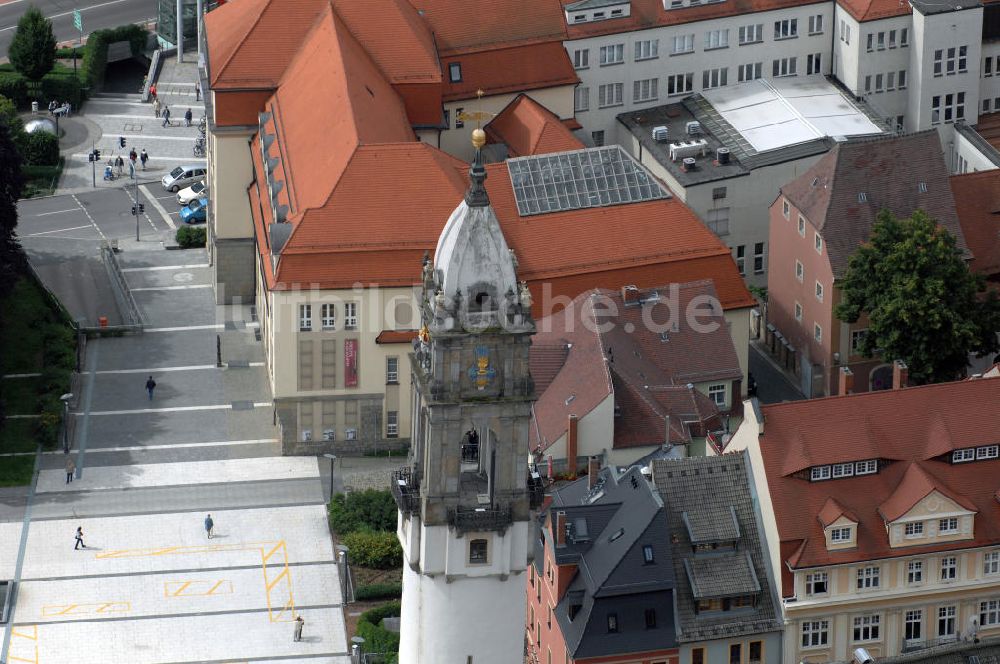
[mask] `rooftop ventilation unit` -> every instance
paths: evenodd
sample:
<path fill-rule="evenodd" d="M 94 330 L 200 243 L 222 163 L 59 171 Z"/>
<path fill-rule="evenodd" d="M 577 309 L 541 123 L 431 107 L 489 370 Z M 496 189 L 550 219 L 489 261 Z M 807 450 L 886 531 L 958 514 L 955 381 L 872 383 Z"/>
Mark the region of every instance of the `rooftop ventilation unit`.
<path fill-rule="evenodd" d="M 691 136 L 698 136 L 702 134 L 702 129 L 701 125 L 699 121 L 690 121 L 686 123 L 686 133 Z"/>
<path fill-rule="evenodd" d="M 657 126 L 652 129 L 652 137 L 654 141 L 661 142 L 666 142 L 668 138 L 669 131 L 667 126 Z"/>
<path fill-rule="evenodd" d="M 716 155 L 717 161 L 719 165 L 726 165 L 730 163 L 730 149 L 726 147 L 721 147 L 716 150 Z"/>
<path fill-rule="evenodd" d="M 854 650 L 854 661 L 858 664 L 874 664 L 875 661 L 870 654 L 865 648 L 858 648 Z"/>
<path fill-rule="evenodd" d="M 696 160 L 692 157 L 687 157 L 683 159 L 683 166 L 685 171 L 692 171 L 697 169 Z"/>
<path fill-rule="evenodd" d="M 670 159 L 676 161 L 697 155 L 703 155 L 708 147 L 707 141 L 704 139 L 694 141 L 686 141 L 671 144 L 669 149 Z"/>

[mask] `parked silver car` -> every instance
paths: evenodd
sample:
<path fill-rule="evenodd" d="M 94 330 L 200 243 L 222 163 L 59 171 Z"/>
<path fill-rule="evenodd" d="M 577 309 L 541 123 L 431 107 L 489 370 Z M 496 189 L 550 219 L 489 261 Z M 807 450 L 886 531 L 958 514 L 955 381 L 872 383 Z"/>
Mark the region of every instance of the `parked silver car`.
<path fill-rule="evenodd" d="M 181 189 L 189 186 L 200 180 L 205 178 L 207 171 L 206 165 L 202 164 L 192 164 L 190 165 L 178 166 L 162 178 L 162 185 L 165 190 L 176 193 Z"/>

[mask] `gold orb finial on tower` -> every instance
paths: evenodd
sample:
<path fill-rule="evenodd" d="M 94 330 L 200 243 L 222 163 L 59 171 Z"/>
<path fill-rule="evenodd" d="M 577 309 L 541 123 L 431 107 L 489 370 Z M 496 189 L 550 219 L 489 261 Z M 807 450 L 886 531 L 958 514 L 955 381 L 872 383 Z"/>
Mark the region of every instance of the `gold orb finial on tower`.
<path fill-rule="evenodd" d="M 472 143 L 477 150 L 481 149 L 485 145 L 486 141 L 486 135 L 485 131 L 478 127 L 472 131 Z"/>

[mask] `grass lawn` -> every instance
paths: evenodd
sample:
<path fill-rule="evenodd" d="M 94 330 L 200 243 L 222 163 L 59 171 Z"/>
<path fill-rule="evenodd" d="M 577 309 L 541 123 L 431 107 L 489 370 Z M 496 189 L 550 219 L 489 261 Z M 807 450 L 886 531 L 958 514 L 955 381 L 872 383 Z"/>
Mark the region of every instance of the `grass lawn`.
<path fill-rule="evenodd" d="M 22 198 L 29 198 L 52 195 L 59 181 L 65 160 L 60 157 L 58 164 L 51 166 L 22 166 L 22 172 L 25 178 L 25 183 L 22 193 Z"/>
<path fill-rule="evenodd" d="M 0 320 L 4 320 L 4 325 L 0 327 L 0 347 L 11 351 L 0 354 L 0 373 L 30 373 L 42 371 L 43 340 L 38 331 L 42 323 L 55 319 L 46 295 L 42 289 L 30 278 L 20 278 L 9 298 L 0 303 Z"/>
<path fill-rule="evenodd" d="M 40 388 L 40 378 L 13 378 L 4 379 L 0 396 L 4 403 L 6 415 L 20 415 L 35 414 L 39 413 L 38 395 Z"/>
<path fill-rule="evenodd" d="M 35 457 L 30 456 L 4 457 L 0 458 L 0 487 L 5 487 L 26 485 L 30 483 L 34 465 Z"/>
<path fill-rule="evenodd" d="M 35 431 L 36 421 L 32 419 L 6 419 L 0 430 L 0 453 L 27 452 L 34 452 L 37 447 L 37 437 Z M 2 457 L 0 461 L 0 468 L 7 463 L 8 457 Z"/>

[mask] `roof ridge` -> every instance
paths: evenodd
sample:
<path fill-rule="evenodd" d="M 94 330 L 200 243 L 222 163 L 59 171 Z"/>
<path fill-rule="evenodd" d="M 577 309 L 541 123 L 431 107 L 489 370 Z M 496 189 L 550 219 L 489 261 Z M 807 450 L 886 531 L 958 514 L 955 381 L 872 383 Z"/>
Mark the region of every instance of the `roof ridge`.
<path fill-rule="evenodd" d="M 222 64 L 217 73 L 212 78 L 217 80 L 225 71 L 228 66 L 239 51 L 249 34 L 254 31 L 260 22 L 265 11 L 270 7 L 271 3 L 278 0 L 262 0 L 262 4 L 259 12 L 256 18 L 252 23 L 249 30 L 244 34 L 237 47 L 232 50 L 229 55 Z"/>
<path fill-rule="evenodd" d="M 863 392 L 854 392 L 844 395 L 832 395 L 814 398 L 803 401 L 787 401 L 770 404 L 761 404 L 763 409 L 769 410 L 815 404 L 815 403 L 829 400 L 871 397 L 877 395 L 890 394 L 903 391 L 910 392 L 957 385 L 975 384 L 980 381 L 991 380 L 1000 380 L 1000 376 L 983 376 L 972 381 L 965 379 L 940 383 L 931 383 L 900 388 Z"/>

